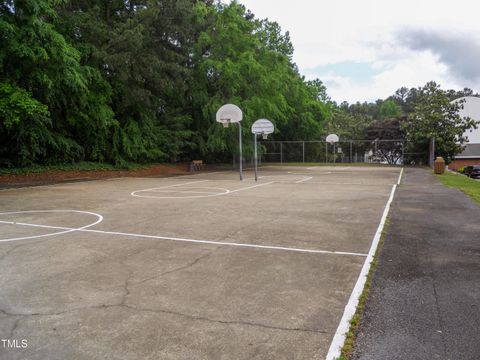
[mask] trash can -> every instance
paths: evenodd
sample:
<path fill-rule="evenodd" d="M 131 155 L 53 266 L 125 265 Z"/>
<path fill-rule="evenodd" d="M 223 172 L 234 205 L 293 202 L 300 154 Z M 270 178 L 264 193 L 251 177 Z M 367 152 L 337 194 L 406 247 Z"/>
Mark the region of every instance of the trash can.
<path fill-rule="evenodd" d="M 445 171 L 446 166 L 445 165 L 445 160 L 441 157 L 437 157 L 435 161 L 434 162 L 434 170 L 435 174 L 443 174 Z"/>

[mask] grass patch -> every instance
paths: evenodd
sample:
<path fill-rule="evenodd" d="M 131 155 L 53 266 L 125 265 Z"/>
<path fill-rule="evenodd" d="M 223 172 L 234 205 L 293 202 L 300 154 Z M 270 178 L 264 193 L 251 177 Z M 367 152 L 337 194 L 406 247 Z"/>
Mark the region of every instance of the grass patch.
<path fill-rule="evenodd" d="M 378 256 L 380 251 L 383 246 L 385 235 L 390 222 L 390 214 L 386 220 L 384 228 L 371 265 L 363 291 L 359 299 L 355 314 L 350 321 L 350 327 L 348 332 L 346 336 L 345 342 L 341 350 L 341 356 L 336 360 L 348 360 L 352 353 L 355 344 L 357 331 L 360 324 L 361 318 L 364 311 L 366 302 L 369 296 L 372 282 L 373 274 L 375 270 L 378 263 Z"/>
<path fill-rule="evenodd" d="M 87 162 L 79 162 L 77 163 L 63 164 L 47 166 L 48 165 L 36 165 L 27 167 L 15 168 L 0 168 L 0 175 L 22 175 L 38 173 L 42 173 L 50 171 L 101 171 L 124 170 L 135 170 L 149 167 L 155 164 L 143 164 L 129 163 L 124 166 L 119 166 L 107 163 Z"/>
<path fill-rule="evenodd" d="M 480 181 L 474 180 L 462 175 L 447 171 L 442 175 L 436 175 L 439 179 L 445 186 L 458 189 L 463 192 L 469 196 L 480 206 Z"/>

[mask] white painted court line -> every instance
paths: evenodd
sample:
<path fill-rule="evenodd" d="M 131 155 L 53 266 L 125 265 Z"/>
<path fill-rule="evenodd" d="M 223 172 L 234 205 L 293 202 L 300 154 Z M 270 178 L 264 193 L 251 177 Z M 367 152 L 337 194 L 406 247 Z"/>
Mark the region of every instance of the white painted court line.
<path fill-rule="evenodd" d="M 301 180 L 294 182 L 297 184 L 303 183 L 308 181 L 314 178 L 310 176 L 311 177 L 307 177 Z"/>
<path fill-rule="evenodd" d="M 234 193 L 237 192 L 251 189 L 268 185 L 275 183 L 273 182 L 269 182 L 261 184 L 260 184 L 248 187 L 246 187 L 230 191 L 228 194 Z M 225 194 L 220 194 L 223 195 Z"/>
<path fill-rule="evenodd" d="M 184 183 L 180 183 L 171 185 L 162 186 L 153 188 L 145 189 L 140 190 L 132 192 L 131 195 L 133 195 L 133 193 L 143 191 L 148 191 L 158 189 L 166 189 L 174 187 L 189 185 L 194 184 L 201 183 L 209 181 L 210 180 L 197 180 L 195 181 L 188 182 Z"/>
<path fill-rule="evenodd" d="M 373 239 L 372 244 L 361 271 L 343 314 L 338 327 L 334 336 L 325 360 L 334 360 L 340 357 L 341 353 L 341 348 L 343 347 L 350 325 L 350 321 L 354 315 L 359 302 L 360 297 L 364 289 L 368 274 L 382 234 L 395 194 L 399 182 L 403 173 L 403 167 L 399 177 L 398 183 L 393 186 L 378 227 Z"/>
<path fill-rule="evenodd" d="M 402 168 L 399 175 L 397 183 L 397 185 L 400 185 L 401 183 L 404 171 L 404 168 Z"/>
<path fill-rule="evenodd" d="M 294 182 L 301 177 L 300 180 L 307 181 L 313 178 L 307 174 L 299 174 L 288 172 L 288 175 L 284 174 L 285 175 L 267 175 L 259 176 L 258 179 L 267 179 L 273 182 L 284 182 L 289 181 Z M 229 182 L 237 181 L 234 179 L 204 179 L 204 181 Z M 253 178 L 246 178 L 242 181 L 245 183 L 250 182 L 254 182 L 256 178 L 252 177 Z M 193 178 L 185 179 L 186 180 L 194 180 Z"/>
<path fill-rule="evenodd" d="M 301 173 L 290 171 L 289 170 L 288 174 L 296 175 L 307 176 L 311 175 L 312 173 L 307 174 Z M 325 171 L 327 172 L 317 173 L 319 172 L 313 173 L 315 176 L 320 175 L 328 175 L 333 173 L 330 171 Z"/>
<path fill-rule="evenodd" d="M 67 230 L 58 232 L 39 235 L 28 236 L 15 238 L 4 239 L 0 239 L 0 242 L 9 242 L 18 241 L 41 238 L 51 236 L 56 236 L 64 234 L 89 228 L 98 224 L 103 221 L 103 216 L 99 214 L 91 212 L 86 211 L 72 210 L 32 210 L 28 211 L 22 211 L 4 212 L 0 213 L 0 215 L 30 214 L 35 213 L 71 213 L 84 214 L 91 215 L 97 217 L 97 221 L 91 223 L 79 228 L 56 228 L 59 230 Z M 19 222 L 11 221 L 0 221 L 1 224 L 17 225 L 24 226 L 33 226 L 32 224 L 28 224 Z M 55 229 L 55 227 L 51 227 L 44 225 L 41 226 L 35 225 L 35 227 L 41 227 Z"/>
<path fill-rule="evenodd" d="M 73 232 L 80 232 L 122 236 L 129 237 L 133 237 L 158 240 L 194 243 L 205 244 L 219 246 L 224 246 L 250 248 L 274 250 L 308 253 L 319 254 L 325 254 L 347 256 L 366 257 L 367 254 L 351 252 L 332 251 L 311 249 L 285 247 L 279 246 L 259 245 L 242 243 L 201 240 L 185 238 L 170 237 L 150 235 L 112 231 L 95 230 L 84 228 L 74 228 L 55 226 L 26 223 L 7 221 L 0 221 L 0 224 L 7 224 L 48 229 L 61 230 L 65 231 L 62 233 Z M 15 239 L 8 239 L 4 240 L 0 240 L 0 242 L 7 242 L 17 240 Z M 59 235 L 61 233 L 55 233 L 55 235 Z"/>
<path fill-rule="evenodd" d="M 286 176 L 292 176 L 290 177 L 285 177 L 285 175 L 267 175 L 259 177 L 259 179 L 262 178 L 266 179 L 267 178 L 273 182 L 290 182 L 301 183 L 313 179 L 313 177 L 312 176 L 308 176 L 304 174 L 290 174 L 290 173 Z M 300 180 L 299 176 L 301 176 Z"/>
<path fill-rule="evenodd" d="M 150 190 L 150 192 L 159 193 L 177 193 L 184 194 L 182 193 L 191 194 L 212 194 L 210 195 L 219 194 L 216 192 L 196 191 L 180 190 L 179 190 Z"/>
<path fill-rule="evenodd" d="M 210 181 L 208 180 L 202 180 L 198 181 L 191 182 L 159 187 L 140 190 L 131 192 L 131 196 L 142 198 L 165 199 L 184 199 L 203 198 L 220 196 L 229 195 L 238 192 L 255 188 L 272 184 L 274 181 L 241 188 L 235 190 L 231 190 L 224 188 L 215 188 L 211 187 L 211 189 L 217 189 L 222 191 L 213 193 L 209 193 L 193 195 L 181 196 L 164 196 L 144 195 L 141 193 L 161 193 L 165 190 L 171 193 L 175 192 L 180 193 L 184 192 L 187 193 L 192 190 L 181 191 L 183 189 L 177 190 L 171 190 L 171 188 L 200 183 Z M 193 189 L 202 187 L 192 187 Z"/>
<path fill-rule="evenodd" d="M 229 192 L 229 190 L 224 188 L 214 187 L 201 187 L 193 186 L 186 189 L 178 188 L 173 189 L 171 188 L 167 189 L 161 188 L 148 190 L 148 192 L 161 193 L 183 193 L 204 194 L 218 194 L 225 193 Z M 199 191 L 201 190 L 211 190 L 209 191 Z M 212 191 L 212 190 L 216 190 L 217 191 Z"/>
<path fill-rule="evenodd" d="M 210 181 L 208 180 L 200 180 L 196 181 L 193 181 L 185 183 L 182 183 L 164 186 L 139 190 L 131 192 L 131 194 L 129 195 L 136 197 L 145 197 L 147 196 L 143 196 L 137 195 L 137 193 L 146 192 L 164 189 L 168 189 L 170 188 L 188 185 L 201 183 Z"/>

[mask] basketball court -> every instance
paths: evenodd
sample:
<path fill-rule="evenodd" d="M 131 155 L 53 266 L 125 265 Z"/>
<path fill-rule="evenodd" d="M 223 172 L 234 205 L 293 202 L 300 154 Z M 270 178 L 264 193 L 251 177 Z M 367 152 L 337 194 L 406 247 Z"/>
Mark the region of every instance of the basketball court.
<path fill-rule="evenodd" d="M 0 338 L 28 340 L 28 348 L 0 349 L 1 359 L 92 359 L 324 359 L 342 325 L 342 318 L 364 266 L 372 252 L 372 246 L 401 173 L 400 167 L 303 167 L 260 167 L 258 183 L 249 170 L 241 183 L 237 172 L 229 171 L 163 178 L 123 178 L 4 190 L 0 192 Z"/>

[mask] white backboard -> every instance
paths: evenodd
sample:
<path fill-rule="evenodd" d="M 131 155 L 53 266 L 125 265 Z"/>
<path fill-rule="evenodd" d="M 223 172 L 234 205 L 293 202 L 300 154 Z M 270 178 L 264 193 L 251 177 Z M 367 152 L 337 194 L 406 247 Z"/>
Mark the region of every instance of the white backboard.
<path fill-rule="evenodd" d="M 238 106 L 231 104 L 227 104 L 225 105 L 224 105 L 217 111 L 216 116 L 216 120 L 217 122 L 226 124 L 233 123 L 237 123 L 243 120 L 243 114 L 241 110 Z"/>
<path fill-rule="evenodd" d="M 262 135 L 266 134 L 270 134 L 274 132 L 274 126 L 271 121 L 270 121 L 266 119 L 259 119 L 252 124 L 252 126 L 251 130 L 253 134 L 260 134 Z"/>
<path fill-rule="evenodd" d="M 327 136 L 326 141 L 331 144 L 339 142 L 339 137 L 335 134 L 331 134 Z"/>

